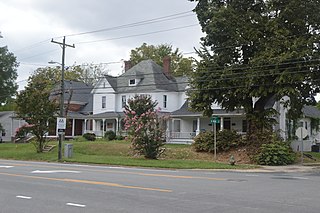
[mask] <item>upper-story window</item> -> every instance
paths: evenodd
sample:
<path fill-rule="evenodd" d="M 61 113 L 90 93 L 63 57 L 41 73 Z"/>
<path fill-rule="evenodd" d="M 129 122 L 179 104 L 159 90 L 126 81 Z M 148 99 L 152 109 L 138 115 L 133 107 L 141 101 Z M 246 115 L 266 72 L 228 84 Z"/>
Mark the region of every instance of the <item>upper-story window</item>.
<path fill-rule="evenodd" d="M 124 94 L 122 97 L 122 107 L 123 109 L 126 105 L 126 96 Z"/>
<path fill-rule="evenodd" d="M 106 96 L 102 96 L 102 107 L 103 109 L 106 108 Z"/>
<path fill-rule="evenodd" d="M 167 95 L 163 95 L 163 108 L 167 108 Z"/>
<path fill-rule="evenodd" d="M 130 79 L 129 82 L 129 86 L 135 86 L 136 84 L 136 79 Z"/>

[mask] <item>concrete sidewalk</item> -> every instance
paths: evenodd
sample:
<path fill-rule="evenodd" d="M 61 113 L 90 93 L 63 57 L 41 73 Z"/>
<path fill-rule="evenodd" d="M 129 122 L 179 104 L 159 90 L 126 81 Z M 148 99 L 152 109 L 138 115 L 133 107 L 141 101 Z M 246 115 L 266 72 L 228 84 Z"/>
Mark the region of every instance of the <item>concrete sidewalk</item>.
<path fill-rule="evenodd" d="M 246 172 L 320 172 L 320 165 L 302 165 L 296 164 L 296 165 L 278 166 L 261 166 L 261 168 L 254 169 L 250 170 L 246 170 Z"/>

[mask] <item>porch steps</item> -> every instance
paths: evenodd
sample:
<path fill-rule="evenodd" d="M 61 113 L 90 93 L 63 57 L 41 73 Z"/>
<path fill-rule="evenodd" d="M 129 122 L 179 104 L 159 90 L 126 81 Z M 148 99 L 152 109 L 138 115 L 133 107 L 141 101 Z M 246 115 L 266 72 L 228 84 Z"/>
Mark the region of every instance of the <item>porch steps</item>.
<path fill-rule="evenodd" d="M 46 153 L 51 151 L 56 145 L 46 145 L 43 150 L 43 152 L 45 152 Z"/>
<path fill-rule="evenodd" d="M 191 145 L 194 141 L 191 139 L 178 139 L 174 138 L 176 139 L 168 139 L 170 140 L 165 143 L 172 144 L 187 144 Z"/>

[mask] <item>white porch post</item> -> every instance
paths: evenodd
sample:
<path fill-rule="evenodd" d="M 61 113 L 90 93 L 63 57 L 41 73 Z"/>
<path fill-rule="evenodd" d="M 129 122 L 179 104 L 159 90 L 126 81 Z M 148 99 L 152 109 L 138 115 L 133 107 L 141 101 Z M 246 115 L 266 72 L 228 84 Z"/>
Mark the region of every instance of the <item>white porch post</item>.
<path fill-rule="evenodd" d="M 92 130 L 95 134 L 96 128 L 96 120 L 94 119 L 92 119 Z"/>
<path fill-rule="evenodd" d="M 116 135 L 118 135 L 119 129 L 119 118 L 115 118 L 115 131 Z"/>
<path fill-rule="evenodd" d="M 166 142 L 169 142 L 170 140 L 170 122 L 168 119 L 166 122 Z"/>
<path fill-rule="evenodd" d="M 86 133 L 87 129 L 87 119 L 84 119 L 84 129 L 83 134 Z"/>
<path fill-rule="evenodd" d="M 196 134 L 197 136 L 200 132 L 200 117 L 198 117 L 197 120 L 197 125 Z"/>
<path fill-rule="evenodd" d="M 75 119 L 72 119 L 72 136 L 76 135 L 74 134 L 75 132 Z"/>
<path fill-rule="evenodd" d="M 102 137 L 104 137 L 104 133 L 105 121 L 107 119 L 102 119 Z"/>
<path fill-rule="evenodd" d="M 220 131 L 223 131 L 224 129 L 224 117 L 220 117 Z"/>

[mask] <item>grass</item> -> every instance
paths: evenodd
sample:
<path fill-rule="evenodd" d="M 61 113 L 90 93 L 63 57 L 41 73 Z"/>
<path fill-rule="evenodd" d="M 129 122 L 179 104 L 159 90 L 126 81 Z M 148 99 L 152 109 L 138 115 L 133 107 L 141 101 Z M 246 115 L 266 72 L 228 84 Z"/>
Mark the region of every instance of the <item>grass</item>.
<path fill-rule="evenodd" d="M 130 143 L 123 141 L 108 141 L 98 140 L 94 142 L 86 142 L 79 140 L 64 142 L 73 144 L 73 154 L 72 158 L 63 158 L 63 161 L 70 162 L 114 165 L 128 166 L 150 167 L 180 169 L 247 169 L 254 168 L 257 166 L 249 165 L 240 165 L 232 166 L 228 164 L 221 163 L 213 161 L 213 155 L 206 153 L 198 153 L 192 150 L 191 145 L 171 145 L 169 144 L 165 146 L 166 150 L 164 155 L 158 160 L 149 160 L 142 157 L 134 157 L 130 150 Z M 48 153 L 36 153 L 34 146 L 30 143 L 26 144 L 17 144 L 7 143 L 5 144 L 0 144 L 0 158 L 5 159 L 25 160 L 42 161 L 54 162 L 57 161 L 57 147 Z M 57 144 L 57 142 L 50 142 L 53 144 Z"/>
<path fill-rule="evenodd" d="M 308 154 L 312 156 L 315 160 L 309 158 L 305 156 L 304 157 L 304 163 L 309 164 L 320 164 L 320 153 L 318 152 L 305 152 L 305 154 Z M 298 161 L 300 161 L 301 157 L 301 155 L 298 155 L 297 160 Z"/>

